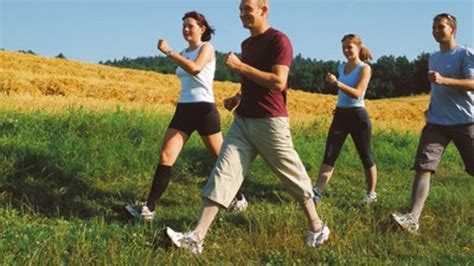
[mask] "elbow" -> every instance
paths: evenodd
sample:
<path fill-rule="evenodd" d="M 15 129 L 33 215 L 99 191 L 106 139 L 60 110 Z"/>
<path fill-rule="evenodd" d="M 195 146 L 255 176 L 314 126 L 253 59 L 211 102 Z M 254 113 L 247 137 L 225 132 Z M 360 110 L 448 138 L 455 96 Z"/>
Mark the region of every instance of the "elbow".
<path fill-rule="evenodd" d="M 272 87 L 277 90 L 279 91 L 283 91 L 286 87 L 287 89 L 287 81 L 285 80 L 276 79 Z"/>
<path fill-rule="evenodd" d="M 286 84 L 282 83 L 279 83 L 275 84 L 274 88 L 279 91 L 283 91 L 286 87 Z"/>
<path fill-rule="evenodd" d="M 351 96 L 351 98 L 355 99 L 359 99 L 363 96 L 362 95 L 361 93 L 357 93 L 349 95 Z"/>
<path fill-rule="evenodd" d="M 194 76 L 198 75 L 201 71 L 203 69 L 193 68 L 191 70 L 190 68 L 189 74 L 193 75 Z"/>

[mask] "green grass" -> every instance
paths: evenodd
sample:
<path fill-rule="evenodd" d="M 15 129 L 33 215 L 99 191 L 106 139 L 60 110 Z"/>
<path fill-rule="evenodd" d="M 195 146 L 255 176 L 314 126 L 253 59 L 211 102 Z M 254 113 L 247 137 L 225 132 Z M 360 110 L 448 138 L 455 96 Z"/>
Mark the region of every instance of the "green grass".
<path fill-rule="evenodd" d="M 200 257 L 172 248 L 162 233 L 165 226 L 184 231 L 193 228 L 200 208 L 200 192 L 213 165 L 213 160 L 196 135 L 191 138 L 174 168 L 172 181 L 157 209 L 158 217 L 152 224 L 130 220 L 122 211 L 123 204 L 142 201 L 148 192 L 163 134 L 169 121 L 169 117 L 139 111 L 125 112 L 118 109 L 114 112 L 92 113 L 78 108 L 61 114 L 50 114 L 39 111 L 29 114 L 6 111 L 0 112 L 0 257 L 3 264 L 133 264 L 137 265 L 174 264 L 264 264 L 275 265 L 340 264 L 450 264 L 466 265 L 474 263 L 474 196 L 473 179 L 464 172 L 460 157 L 453 145 L 449 146 L 437 173 L 433 179 L 429 198 L 421 219 L 421 234 L 417 236 L 407 234 L 394 227 L 389 218 L 389 213 L 406 210 L 414 174 L 410 169 L 418 141 L 418 135 L 408 133 L 378 132 L 373 136 L 373 147 L 379 172 L 379 202 L 371 206 L 360 206 L 359 201 L 364 192 L 365 184 L 361 165 L 352 142 L 348 138 L 336 166 L 336 171 L 317 210 L 332 230 L 330 241 L 320 248 L 307 248 L 303 242 L 306 232 L 306 223 L 301 209 L 259 158 L 255 161 L 242 189 L 251 206 L 242 214 L 220 212 L 206 240 L 205 251 Z M 311 176 L 315 176 L 321 163 L 327 127 L 315 124 L 307 129 L 293 128 L 294 143 Z"/>

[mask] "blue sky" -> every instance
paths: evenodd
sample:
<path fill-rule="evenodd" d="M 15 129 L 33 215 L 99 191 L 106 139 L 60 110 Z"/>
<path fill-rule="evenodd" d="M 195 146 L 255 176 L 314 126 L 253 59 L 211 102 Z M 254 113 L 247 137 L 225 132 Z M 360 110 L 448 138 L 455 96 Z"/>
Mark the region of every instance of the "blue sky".
<path fill-rule="evenodd" d="M 158 54 L 155 41 L 160 37 L 166 38 L 174 49 L 179 50 L 187 46 L 181 35 L 181 17 L 187 11 L 196 10 L 204 14 L 216 29 L 212 42 L 219 52 L 240 51 L 240 42 L 250 34 L 241 25 L 238 15 L 239 0 L 134 0 L 0 0 L 0 47 L 10 51 L 19 50 L 32 50 L 40 54 L 52 57 L 62 53 L 70 59 L 89 62 L 126 57 L 150 56 Z M 411 60 L 415 58 L 422 52 L 432 52 L 438 48 L 431 35 L 431 23 L 434 15 L 443 12 L 451 13 L 457 17 L 459 27 L 457 37 L 458 43 L 472 48 L 474 42 L 473 17 L 474 1 L 469 0 L 300 0 L 272 0 L 270 11 L 270 21 L 271 25 L 285 32 L 292 41 L 295 54 L 301 53 L 305 57 L 326 60 L 344 60 L 340 47 L 340 38 L 347 33 L 358 33 L 369 48 L 376 59 L 383 55 L 407 56 Z"/>

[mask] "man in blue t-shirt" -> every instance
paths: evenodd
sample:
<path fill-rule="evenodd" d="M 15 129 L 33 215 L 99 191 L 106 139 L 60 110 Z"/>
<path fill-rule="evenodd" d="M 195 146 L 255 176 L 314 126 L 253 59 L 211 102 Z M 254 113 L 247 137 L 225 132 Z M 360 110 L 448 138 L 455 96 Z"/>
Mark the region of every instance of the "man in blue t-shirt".
<path fill-rule="evenodd" d="M 395 221 L 403 228 L 412 233 L 418 232 L 419 224 L 419 218 L 429 191 L 430 176 L 435 172 L 445 148 L 449 142 L 453 141 L 459 152 L 464 163 L 466 172 L 474 177 L 474 57 L 472 49 L 460 47 L 456 44 L 455 37 L 457 26 L 456 18 L 450 14 L 442 13 L 434 17 L 432 32 L 435 39 L 439 44 L 440 50 L 430 56 L 428 78 L 431 84 L 431 96 L 429 108 L 426 115 L 427 123 L 422 132 L 413 168 L 417 172 L 413 185 L 410 212 L 404 215 L 392 214 Z"/>

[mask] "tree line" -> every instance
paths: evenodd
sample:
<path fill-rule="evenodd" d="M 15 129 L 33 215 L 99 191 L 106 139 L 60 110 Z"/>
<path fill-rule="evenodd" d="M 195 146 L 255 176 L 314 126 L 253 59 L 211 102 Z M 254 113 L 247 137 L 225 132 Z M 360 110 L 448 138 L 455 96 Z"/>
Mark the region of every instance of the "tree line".
<path fill-rule="evenodd" d="M 380 57 L 377 61 L 371 64 L 373 74 L 366 94 L 366 98 L 373 99 L 387 98 L 421 94 L 421 93 L 429 93 L 430 85 L 427 77 L 429 53 L 422 53 L 415 59 L 410 61 L 404 56 L 396 57 L 392 55 L 384 56 Z M 294 59 L 290 72 L 289 79 L 289 86 L 295 89 L 299 89 L 304 91 L 328 94 L 337 94 L 337 89 L 325 84 L 325 77 L 328 72 L 336 73 L 340 61 L 325 61 L 308 58 L 304 58 L 300 53 Z M 107 65 L 124 68 L 128 68 L 154 71 L 167 74 L 174 73 L 176 65 L 171 59 L 164 56 L 152 56 L 148 57 L 140 57 L 133 59 L 125 57 L 121 59 L 108 60 L 104 62 L 100 61 L 99 64 Z M 225 54 L 220 52 L 216 52 L 217 65 L 216 67 L 215 80 L 222 81 L 226 81 L 239 82 L 241 77 L 224 66 L 224 60 Z"/>

